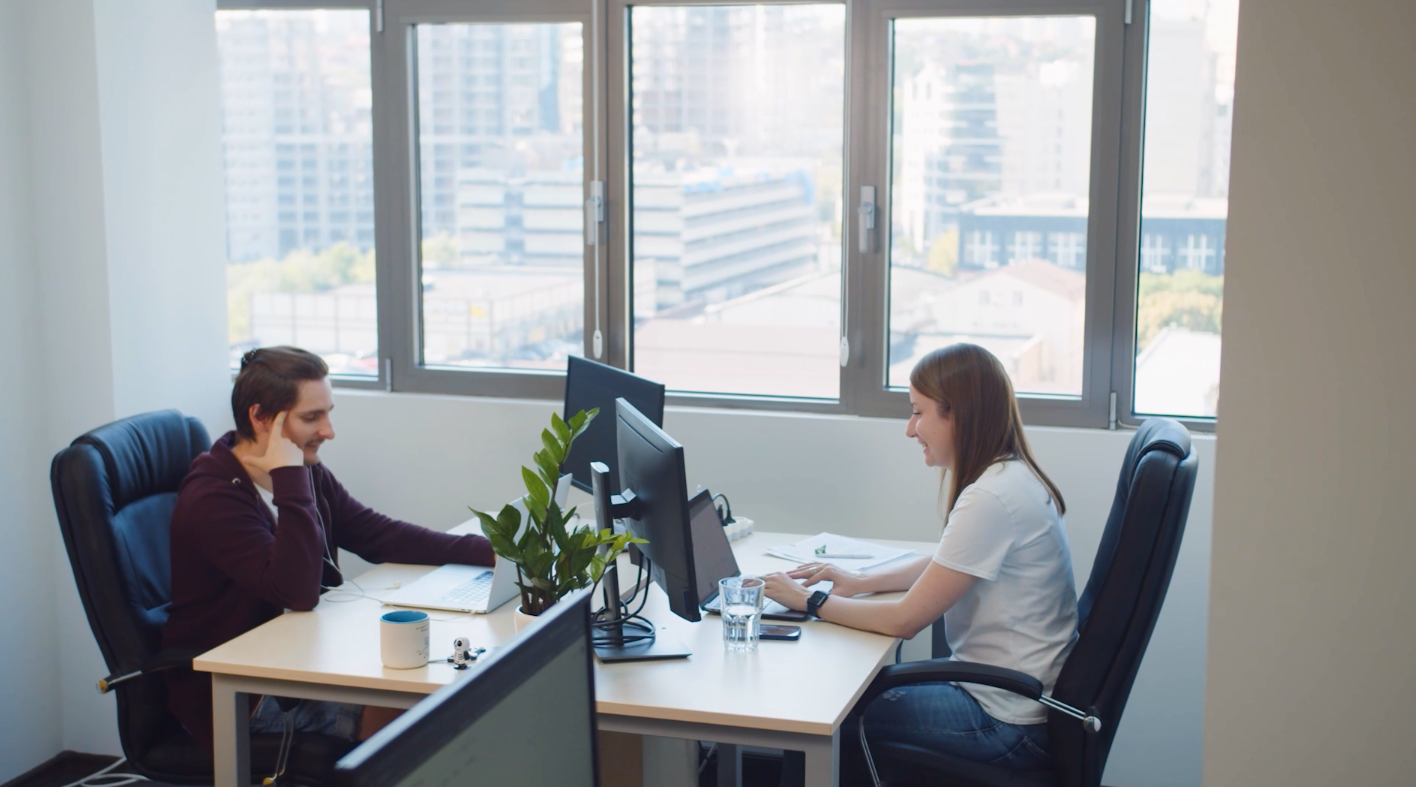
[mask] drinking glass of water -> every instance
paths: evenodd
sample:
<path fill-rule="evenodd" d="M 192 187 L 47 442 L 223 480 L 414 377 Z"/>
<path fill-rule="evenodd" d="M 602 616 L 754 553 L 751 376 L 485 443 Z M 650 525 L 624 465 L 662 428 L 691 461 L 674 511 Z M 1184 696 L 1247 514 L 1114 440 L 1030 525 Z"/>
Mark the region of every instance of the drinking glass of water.
<path fill-rule="evenodd" d="M 729 652 L 755 652 L 758 642 L 761 610 L 763 605 L 765 581 L 758 577 L 729 577 L 719 581 L 720 605 L 724 644 Z"/>

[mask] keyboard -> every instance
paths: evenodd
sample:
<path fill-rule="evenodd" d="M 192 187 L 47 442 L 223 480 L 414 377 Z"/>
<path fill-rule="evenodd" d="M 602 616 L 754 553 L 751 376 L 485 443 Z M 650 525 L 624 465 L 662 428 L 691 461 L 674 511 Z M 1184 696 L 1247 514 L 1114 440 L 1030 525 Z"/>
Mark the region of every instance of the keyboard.
<path fill-rule="evenodd" d="M 435 599 L 434 603 L 471 609 L 484 608 L 489 598 L 493 575 L 493 571 L 487 570 L 458 586 L 447 591 Z"/>

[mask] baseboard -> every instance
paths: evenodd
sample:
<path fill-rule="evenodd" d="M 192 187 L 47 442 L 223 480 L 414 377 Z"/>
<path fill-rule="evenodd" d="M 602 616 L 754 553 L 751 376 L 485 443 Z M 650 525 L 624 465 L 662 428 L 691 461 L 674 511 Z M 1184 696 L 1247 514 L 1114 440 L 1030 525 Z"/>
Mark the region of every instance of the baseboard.
<path fill-rule="evenodd" d="M 64 750 L 49 760 L 11 780 L 4 783 L 1 787 L 61 787 L 83 778 L 110 765 L 120 758 L 114 756 L 82 753 Z"/>

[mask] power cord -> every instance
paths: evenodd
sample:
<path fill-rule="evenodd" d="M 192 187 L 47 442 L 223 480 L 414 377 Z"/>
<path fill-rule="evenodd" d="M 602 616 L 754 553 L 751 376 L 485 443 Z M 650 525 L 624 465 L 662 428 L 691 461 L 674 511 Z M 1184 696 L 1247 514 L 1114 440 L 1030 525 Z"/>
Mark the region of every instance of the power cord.
<path fill-rule="evenodd" d="M 714 502 L 721 498 L 722 503 L 716 507 L 720 520 L 725 525 L 733 520 L 730 502 L 725 494 L 720 493 L 715 495 L 711 498 Z"/>
<path fill-rule="evenodd" d="M 136 774 L 121 773 L 117 774 L 110 772 L 127 762 L 127 758 L 123 757 L 98 771 L 77 781 L 72 782 L 62 787 L 121 787 L 132 784 L 152 781 L 146 777 Z"/>
<path fill-rule="evenodd" d="M 630 613 L 627 602 L 616 599 L 621 619 L 613 622 L 603 619 L 608 612 L 608 607 L 596 613 L 592 625 L 595 630 L 603 633 L 592 637 L 592 644 L 610 645 L 631 644 L 641 642 L 652 642 L 655 638 L 655 628 L 653 623 L 640 615 L 647 601 L 648 591 L 647 585 L 642 591 L 643 596 L 638 608 Z M 640 594 L 640 587 L 649 568 L 650 561 L 646 558 L 640 564 L 636 573 L 636 595 Z M 618 635 L 613 633 L 618 627 Z"/>

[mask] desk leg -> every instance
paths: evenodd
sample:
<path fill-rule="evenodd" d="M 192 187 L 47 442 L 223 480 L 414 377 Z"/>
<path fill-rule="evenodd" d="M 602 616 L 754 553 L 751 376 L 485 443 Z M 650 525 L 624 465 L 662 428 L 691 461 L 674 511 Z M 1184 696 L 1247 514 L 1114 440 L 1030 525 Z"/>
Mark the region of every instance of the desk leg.
<path fill-rule="evenodd" d="M 819 736 L 804 746 L 802 750 L 805 756 L 805 787 L 837 787 L 840 749 L 839 743 L 840 733 L 838 728 L 831 736 Z"/>
<path fill-rule="evenodd" d="M 214 787 L 242 787 L 250 784 L 249 707 L 249 698 L 246 693 L 238 691 L 230 685 L 223 675 L 215 674 L 212 680 L 213 702 L 214 761 Z"/>
<path fill-rule="evenodd" d="M 717 747 L 717 787 L 740 787 L 742 783 L 742 766 L 741 751 L 739 745 L 719 743 Z"/>

